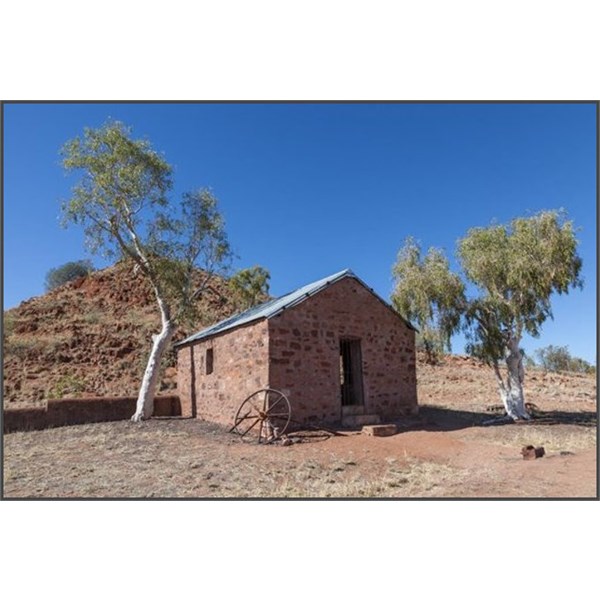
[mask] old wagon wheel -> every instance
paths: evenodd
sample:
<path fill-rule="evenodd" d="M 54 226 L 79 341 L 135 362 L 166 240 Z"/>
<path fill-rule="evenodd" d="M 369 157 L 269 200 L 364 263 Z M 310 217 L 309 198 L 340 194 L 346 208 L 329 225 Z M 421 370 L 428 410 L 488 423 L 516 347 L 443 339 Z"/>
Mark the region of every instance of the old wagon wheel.
<path fill-rule="evenodd" d="M 244 441 L 255 441 L 259 443 L 268 443 L 280 437 L 286 430 L 289 424 L 291 416 L 291 407 L 288 399 L 282 392 L 269 388 L 265 388 L 255 392 L 246 398 L 237 411 L 231 431 L 239 434 Z"/>

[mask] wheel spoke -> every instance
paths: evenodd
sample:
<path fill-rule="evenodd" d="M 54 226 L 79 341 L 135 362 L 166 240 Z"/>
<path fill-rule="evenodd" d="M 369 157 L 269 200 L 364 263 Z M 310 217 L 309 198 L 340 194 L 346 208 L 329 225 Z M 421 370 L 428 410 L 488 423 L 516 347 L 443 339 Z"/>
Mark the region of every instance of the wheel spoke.
<path fill-rule="evenodd" d="M 272 406 L 269 407 L 269 411 L 271 410 L 282 400 L 283 396 L 279 396 L 275 402 L 274 402 Z"/>
<path fill-rule="evenodd" d="M 242 434 L 241 433 L 241 437 L 243 437 L 257 424 L 260 420 L 261 419 L 257 418 L 256 419 L 252 425 Z"/>
<path fill-rule="evenodd" d="M 257 415 L 246 415 L 243 417 L 238 418 L 236 422 L 236 426 L 240 424 L 243 421 L 251 419 L 257 419 L 261 418 Z"/>
<path fill-rule="evenodd" d="M 257 413 L 259 413 L 261 409 L 260 404 L 260 403 L 257 398 L 252 398 L 251 396 L 246 402 L 251 406 L 253 411 Z"/>

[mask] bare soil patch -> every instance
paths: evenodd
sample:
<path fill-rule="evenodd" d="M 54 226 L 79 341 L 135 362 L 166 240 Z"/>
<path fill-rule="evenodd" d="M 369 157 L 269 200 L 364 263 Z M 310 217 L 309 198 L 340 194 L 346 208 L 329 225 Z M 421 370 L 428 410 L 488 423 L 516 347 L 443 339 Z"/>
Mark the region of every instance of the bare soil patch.
<path fill-rule="evenodd" d="M 426 416 L 423 422 L 392 437 L 380 438 L 349 432 L 342 436 L 331 436 L 324 432 L 297 432 L 291 446 L 248 444 L 221 428 L 191 419 L 157 419 L 138 425 L 127 422 L 92 424 L 5 435 L 4 497 L 8 497 L 334 497 L 592 497 L 596 495 L 595 426 L 582 424 L 449 427 L 440 415 Z M 536 461 L 523 461 L 519 451 L 524 443 L 544 444 L 548 455 Z"/>

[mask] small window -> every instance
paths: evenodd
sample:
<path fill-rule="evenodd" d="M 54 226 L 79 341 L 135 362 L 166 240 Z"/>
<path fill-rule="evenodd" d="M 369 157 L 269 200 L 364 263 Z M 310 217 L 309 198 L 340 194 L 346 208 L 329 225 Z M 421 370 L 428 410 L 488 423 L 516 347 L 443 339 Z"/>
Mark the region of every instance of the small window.
<path fill-rule="evenodd" d="M 214 355 L 213 350 L 214 349 L 210 348 L 206 350 L 206 374 L 208 375 L 213 373 L 214 365 Z"/>

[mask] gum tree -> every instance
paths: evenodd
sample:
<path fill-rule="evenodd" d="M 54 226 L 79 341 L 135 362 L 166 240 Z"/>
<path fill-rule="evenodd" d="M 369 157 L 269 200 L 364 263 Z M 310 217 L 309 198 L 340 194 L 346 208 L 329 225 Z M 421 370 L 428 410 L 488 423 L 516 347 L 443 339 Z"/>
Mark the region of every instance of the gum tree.
<path fill-rule="evenodd" d="M 523 386 L 525 376 L 524 353 L 520 347 L 523 335 L 539 336 L 543 322 L 552 317 L 551 302 L 552 294 L 566 294 L 571 288 L 583 287 L 580 275 L 582 262 L 577 253 L 577 241 L 573 225 L 561 211 L 543 211 L 531 217 L 515 219 L 508 224 L 471 229 L 458 243 L 458 257 L 462 270 L 462 280 L 475 291 L 467 296 L 458 292 L 456 279 L 449 270 L 447 261 L 434 250 L 427 255 L 436 256 L 437 269 L 430 269 L 419 263 L 418 254 L 411 247 L 399 257 L 413 256 L 412 261 L 399 261 L 394 268 L 395 275 L 402 274 L 400 301 L 394 300 L 397 309 L 408 318 L 411 313 L 418 325 L 422 319 L 427 324 L 439 311 L 440 288 L 447 302 L 445 309 L 454 318 L 445 320 L 444 336 L 448 336 L 458 331 L 460 320 L 468 339 L 467 352 L 492 366 L 507 415 L 514 420 L 530 418 L 525 406 Z M 398 295 L 398 283 L 394 294 Z M 463 318 L 455 319 L 457 313 Z"/>
<path fill-rule="evenodd" d="M 144 275 L 153 290 L 161 320 L 161 330 L 153 336 L 151 349 L 140 387 L 133 422 L 148 418 L 153 414 L 154 399 L 162 358 L 181 319 L 191 314 L 214 273 L 228 265 L 230 250 L 222 217 L 219 212 L 216 199 L 209 190 L 204 189 L 184 194 L 178 203 L 170 198 L 172 168 L 148 141 L 132 139 L 130 128 L 118 122 L 110 122 L 97 129 L 86 128 L 82 136 L 70 140 L 62 148 L 63 165 L 67 172 L 74 172 L 81 177 L 62 207 L 63 223 L 83 226 L 88 248 L 109 258 L 123 256 L 132 260 L 136 269 Z"/>
<path fill-rule="evenodd" d="M 538 338 L 543 322 L 552 317 L 551 298 L 553 294 L 566 294 L 570 288 L 583 287 L 580 275 L 582 262 L 577 253 L 577 241 L 573 225 L 560 211 L 545 211 L 528 218 L 516 218 L 510 224 L 471 229 L 458 244 L 458 254 L 465 276 L 478 289 L 478 295 L 466 304 L 464 313 L 469 343 L 467 347 L 469 353 L 482 359 L 493 368 L 507 415 L 515 420 L 530 418 L 525 406 L 523 388 L 524 376 L 524 354 L 519 345 L 525 332 Z M 500 368 L 502 361 L 507 368 L 503 378 Z"/>
<path fill-rule="evenodd" d="M 431 247 L 423 259 L 418 243 L 410 236 L 405 241 L 393 269 L 395 285 L 391 300 L 396 310 L 411 322 L 415 323 L 419 331 L 418 338 L 424 348 L 428 363 L 435 363 L 439 355 L 450 348 L 451 337 L 459 325 L 461 316 L 460 308 L 464 302 L 464 285 L 459 276 L 450 272 L 448 262 L 442 251 Z"/>

